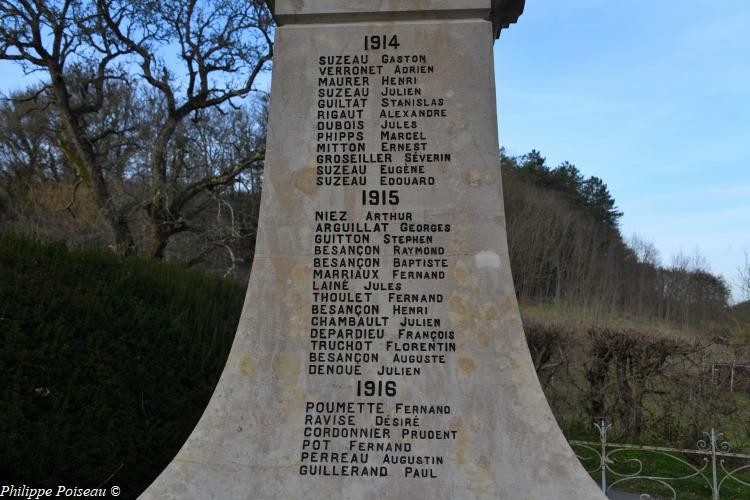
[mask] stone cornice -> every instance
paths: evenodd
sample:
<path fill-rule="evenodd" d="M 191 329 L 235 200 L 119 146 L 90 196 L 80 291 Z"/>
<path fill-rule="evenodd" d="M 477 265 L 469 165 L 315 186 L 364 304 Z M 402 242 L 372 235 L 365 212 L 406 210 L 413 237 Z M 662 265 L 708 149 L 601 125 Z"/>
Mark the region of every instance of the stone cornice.
<path fill-rule="evenodd" d="M 492 4 L 491 19 L 493 23 L 493 30 L 495 38 L 499 37 L 502 29 L 506 28 L 511 24 L 516 23 L 518 19 L 523 12 L 525 3 L 525 0 L 492 0 Z"/>
<path fill-rule="evenodd" d="M 496 38 L 500 36 L 500 32 L 511 24 L 515 23 L 523 12 L 525 0 L 491 0 L 491 9 L 489 17 L 493 24 L 493 33 Z M 283 24 L 288 21 L 289 16 L 281 17 L 276 18 L 276 0 L 265 0 L 275 18 L 276 24 Z M 361 12 L 352 12 L 349 16 L 357 18 L 359 20 L 365 20 Z M 416 11 L 412 11 L 407 14 L 414 18 L 419 18 L 420 12 Z M 483 15 L 480 10 L 474 10 L 475 15 L 486 16 L 486 9 Z M 422 14 L 432 13 L 434 15 L 435 11 L 422 12 Z M 467 10 L 466 15 L 470 14 L 472 10 Z M 369 20 L 381 20 L 378 18 L 373 18 Z M 457 13 L 457 11 L 444 11 Z M 404 16 L 404 12 L 399 15 Z"/>

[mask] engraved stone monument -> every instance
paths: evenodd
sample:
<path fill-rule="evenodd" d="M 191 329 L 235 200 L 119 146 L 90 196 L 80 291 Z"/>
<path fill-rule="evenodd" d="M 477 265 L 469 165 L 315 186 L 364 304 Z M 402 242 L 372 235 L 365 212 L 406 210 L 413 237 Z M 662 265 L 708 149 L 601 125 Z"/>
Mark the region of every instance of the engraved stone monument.
<path fill-rule="evenodd" d="M 599 499 L 603 497 L 571 452 L 551 413 L 532 366 L 521 323 L 509 267 L 500 174 L 492 49 L 495 36 L 521 13 L 523 0 L 276 0 L 275 13 L 280 26 L 276 33 L 265 178 L 256 253 L 242 318 L 228 361 L 208 408 L 179 454 L 143 495 L 146 499 L 510 499 Z"/>

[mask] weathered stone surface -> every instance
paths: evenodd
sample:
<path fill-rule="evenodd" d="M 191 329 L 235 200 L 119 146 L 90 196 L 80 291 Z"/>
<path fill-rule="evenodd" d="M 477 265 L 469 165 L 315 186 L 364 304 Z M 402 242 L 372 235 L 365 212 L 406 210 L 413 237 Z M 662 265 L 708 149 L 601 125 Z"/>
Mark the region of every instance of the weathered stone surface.
<path fill-rule="evenodd" d="M 521 325 L 508 262 L 498 150 L 490 21 L 465 20 L 284 26 L 277 30 L 265 183 L 256 255 L 241 323 L 223 375 L 203 417 L 177 457 L 142 498 L 335 499 L 598 499 L 602 497 L 570 451 L 549 409 L 533 369 Z M 334 263 L 343 251 L 352 262 Z M 328 369 L 355 373 L 317 374 Z"/>

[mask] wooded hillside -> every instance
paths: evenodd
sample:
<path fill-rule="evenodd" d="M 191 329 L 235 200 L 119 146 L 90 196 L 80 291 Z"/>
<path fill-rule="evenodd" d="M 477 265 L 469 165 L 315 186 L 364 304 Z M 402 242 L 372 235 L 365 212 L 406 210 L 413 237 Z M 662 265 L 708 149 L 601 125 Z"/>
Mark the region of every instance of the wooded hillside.
<path fill-rule="evenodd" d="M 566 162 L 554 168 L 547 165 L 539 152 L 533 151 L 518 158 L 502 154 L 503 180 L 511 264 L 517 293 L 521 302 L 558 302 L 586 308 L 598 315 L 622 314 L 645 321 L 656 319 L 679 323 L 683 327 L 707 327 L 723 320 L 728 308 L 729 288 L 722 278 L 712 275 L 700 257 L 675 256 L 671 264 L 663 265 L 654 245 L 634 238 L 627 243 L 617 225 L 622 215 L 603 181 L 595 177 L 585 178 L 574 165 Z"/>

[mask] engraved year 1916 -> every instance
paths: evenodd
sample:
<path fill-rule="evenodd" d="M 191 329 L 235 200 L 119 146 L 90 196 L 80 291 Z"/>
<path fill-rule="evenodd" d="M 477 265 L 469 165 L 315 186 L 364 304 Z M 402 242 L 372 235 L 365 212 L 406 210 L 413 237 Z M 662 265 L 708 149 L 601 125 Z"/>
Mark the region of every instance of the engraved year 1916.
<path fill-rule="evenodd" d="M 397 385 L 395 381 L 385 381 L 379 380 L 380 381 L 365 380 L 367 381 L 357 380 L 357 396 L 359 397 L 363 396 L 370 397 L 374 396 L 379 397 L 385 396 L 394 397 L 397 391 Z"/>

